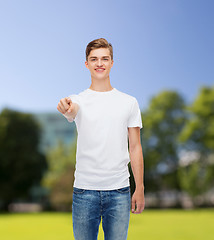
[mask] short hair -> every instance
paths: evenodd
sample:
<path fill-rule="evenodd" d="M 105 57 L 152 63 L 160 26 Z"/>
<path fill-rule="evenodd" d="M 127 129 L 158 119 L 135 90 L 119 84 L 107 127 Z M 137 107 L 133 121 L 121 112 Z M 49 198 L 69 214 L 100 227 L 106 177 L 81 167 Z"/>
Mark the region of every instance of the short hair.
<path fill-rule="evenodd" d="M 113 60 L 113 49 L 112 44 L 107 41 L 107 40 L 103 38 L 98 38 L 100 39 L 96 39 L 88 43 L 88 45 L 87 45 L 85 53 L 86 53 L 86 61 L 88 61 L 88 57 L 91 51 L 91 50 L 101 48 L 108 48 L 110 52 L 111 59 Z"/>

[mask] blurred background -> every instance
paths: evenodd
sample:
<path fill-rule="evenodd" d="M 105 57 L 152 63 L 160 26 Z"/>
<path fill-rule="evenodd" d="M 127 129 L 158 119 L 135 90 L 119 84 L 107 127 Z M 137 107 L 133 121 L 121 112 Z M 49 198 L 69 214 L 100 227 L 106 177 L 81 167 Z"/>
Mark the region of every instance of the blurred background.
<path fill-rule="evenodd" d="M 71 213 L 72 197 L 75 163 L 77 133 L 75 123 L 69 123 L 56 109 L 59 100 L 71 94 L 77 94 L 91 85 L 90 73 L 85 66 L 85 48 L 90 41 L 104 36 L 113 46 L 114 64 L 110 74 L 111 86 L 136 98 L 141 109 L 143 126 L 141 130 L 141 141 L 144 155 L 145 207 L 145 222 L 149 212 L 162 213 L 168 211 L 201 211 L 207 208 L 213 219 L 214 195 L 214 49 L 213 14 L 214 4 L 212 0 L 160 0 L 107 1 L 103 2 L 93 1 L 22 0 L 18 1 L 13 0 L 7 1 L 1 0 L 0 5 L 0 81 L 1 85 L 0 98 L 0 218 L 19 213 L 36 213 L 41 214 L 45 212 L 62 213 Z M 184 234 L 189 231 L 184 230 L 181 238 L 159 232 L 159 239 L 198 239 L 202 239 L 200 234 Z M 131 169 L 129 164 L 131 189 L 133 194 L 135 185 Z M 144 221 L 143 213 L 139 216 L 132 216 L 131 221 Z M 146 236 L 148 228 L 140 228 L 142 236 Z M 4 228 L 5 240 L 9 239 L 7 228 Z M 148 232 L 148 238 L 157 239 L 151 237 L 152 231 Z M 210 217 L 205 217 L 208 225 Z M 205 233 L 211 233 L 208 228 Z M 138 239 L 137 236 L 128 239 Z"/>

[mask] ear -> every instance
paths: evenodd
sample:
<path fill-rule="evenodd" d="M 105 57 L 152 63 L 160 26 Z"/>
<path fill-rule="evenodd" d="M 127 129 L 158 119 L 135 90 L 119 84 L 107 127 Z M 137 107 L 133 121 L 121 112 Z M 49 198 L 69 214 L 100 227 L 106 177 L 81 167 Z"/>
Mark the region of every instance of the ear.
<path fill-rule="evenodd" d="M 114 60 L 111 60 L 111 68 L 113 66 L 114 62 Z"/>
<path fill-rule="evenodd" d="M 86 68 L 88 68 L 89 70 L 88 63 L 86 60 L 85 63 Z"/>

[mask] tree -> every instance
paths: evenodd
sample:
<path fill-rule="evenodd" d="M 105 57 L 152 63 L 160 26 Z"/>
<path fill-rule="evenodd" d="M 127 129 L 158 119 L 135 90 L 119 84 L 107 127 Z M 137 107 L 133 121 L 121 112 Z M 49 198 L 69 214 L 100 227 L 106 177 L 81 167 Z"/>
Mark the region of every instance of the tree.
<path fill-rule="evenodd" d="M 177 138 L 184 124 L 185 119 L 185 115 L 184 108 L 185 106 L 183 98 L 175 91 L 163 91 L 156 96 L 151 99 L 148 109 L 142 114 L 144 121 L 143 120 L 144 129 L 142 139 L 144 149 L 145 167 L 145 184 L 149 189 L 154 191 L 163 189 L 176 188 L 178 187 L 176 174 L 178 163 L 178 147 L 179 149 Z"/>
<path fill-rule="evenodd" d="M 187 152 L 189 151 L 198 153 L 198 160 L 190 164 L 186 167 L 180 167 L 179 172 L 179 182 L 181 187 L 193 198 L 198 195 L 203 193 L 213 186 L 214 182 L 214 116 L 214 87 L 211 88 L 207 87 L 202 87 L 198 95 L 193 103 L 187 107 L 189 112 L 189 116 L 180 134 L 179 139 L 183 144 Z"/>
<path fill-rule="evenodd" d="M 197 204 L 196 200 L 195 202 L 195 197 L 201 193 L 203 193 L 210 188 L 210 180 L 212 177 L 213 173 L 213 169 L 211 169 L 207 166 L 201 167 L 200 161 L 194 161 L 194 162 L 184 167 L 179 167 L 178 172 L 179 182 L 181 186 L 181 189 L 187 192 L 190 196 L 195 207 Z"/>
<path fill-rule="evenodd" d="M 49 191 L 49 198 L 52 208 L 60 211 L 71 210 L 72 198 L 74 175 L 76 155 L 76 140 L 74 140 L 74 144 L 70 146 L 65 145 L 62 141 L 59 141 L 57 146 L 54 148 L 50 148 L 47 152 L 47 159 L 49 167 L 44 176 L 42 181 L 42 185 Z"/>
<path fill-rule="evenodd" d="M 189 110 L 189 117 L 186 122 L 184 127 L 179 137 L 179 141 L 185 142 L 185 144 L 189 149 L 198 151 L 202 154 L 206 156 L 214 152 L 214 87 L 210 88 L 206 87 L 201 87 L 199 94 L 191 105 L 186 108 Z"/>
<path fill-rule="evenodd" d="M 4 109 L 0 115 L 0 185 L 1 193 L 0 198 L 4 205 L 3 209 L 6 210 L 9 203 L 15 200 L 30 200 L 30 188 L 39 184 L 44 172 L 47 167 L 45 156 L 39 152 L 38 148 L 40 137 L 40 127 L 31 114 L 23 113 L 8 109 Z"/>

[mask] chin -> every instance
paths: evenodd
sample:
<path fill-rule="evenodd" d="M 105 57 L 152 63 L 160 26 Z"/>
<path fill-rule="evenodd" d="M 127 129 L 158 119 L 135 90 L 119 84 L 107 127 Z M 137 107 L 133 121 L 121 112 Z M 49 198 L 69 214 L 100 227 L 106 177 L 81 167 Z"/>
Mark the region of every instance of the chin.
<path fill-rule="evenodd" d="M 108 75 L 93 75 L 94 78 L 100 79 L 104 79 L 108 78 Z"/>

